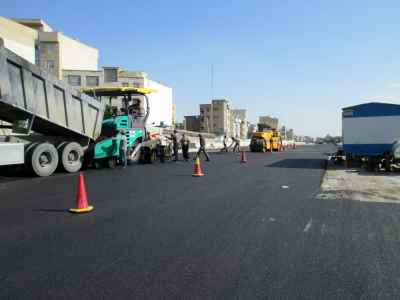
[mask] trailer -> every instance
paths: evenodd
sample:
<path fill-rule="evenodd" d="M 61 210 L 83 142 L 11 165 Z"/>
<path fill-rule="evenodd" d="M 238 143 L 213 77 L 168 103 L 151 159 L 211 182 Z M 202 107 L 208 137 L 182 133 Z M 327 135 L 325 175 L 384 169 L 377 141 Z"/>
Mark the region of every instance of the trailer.
<path fill-rule="evenodd" d="M 397 141 L 400 140 L 400 105 L 385 103 L 372 102 L 344 108 L 342 112 L 342 125 L 343 147 L 347 160 L 352 160 L 354 159 L 366 161 L 371 168 L 385 160 L 387 167 L 393 159 L 393 152 Z"/>

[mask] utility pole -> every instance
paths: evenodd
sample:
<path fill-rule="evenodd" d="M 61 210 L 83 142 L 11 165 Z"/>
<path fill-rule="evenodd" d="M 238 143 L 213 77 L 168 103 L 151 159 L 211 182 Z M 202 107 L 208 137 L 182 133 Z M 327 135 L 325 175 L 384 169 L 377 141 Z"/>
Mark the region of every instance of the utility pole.
<path fill-rule="evenodd" d="M 211 66 L 211 75 L 210 78 L 211 76 L 210 80 L 211 78 L 210 82 L 211 94 L 211 100 L 213 100 L 214 96 L 214 67 L 212 63 Z"/>

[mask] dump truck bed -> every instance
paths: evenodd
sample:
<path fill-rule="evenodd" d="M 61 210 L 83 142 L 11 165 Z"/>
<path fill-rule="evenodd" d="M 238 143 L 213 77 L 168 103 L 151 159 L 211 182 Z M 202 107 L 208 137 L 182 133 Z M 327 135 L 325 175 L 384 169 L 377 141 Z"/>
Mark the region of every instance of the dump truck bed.
<path fill-rule="evenodd" d="M 98 100 L 84 94 L 52 76 L 4 47 L 4 42 L 0 38 L 0 119 L 12 123 L 17 120 L 21 120 L 32 116 L 35 118 L 32 126 L 32 130 L 40 134 L 48 135 L 83 138 L 94 140 L 100 135 L 104 111 L 104 101 Z"/>

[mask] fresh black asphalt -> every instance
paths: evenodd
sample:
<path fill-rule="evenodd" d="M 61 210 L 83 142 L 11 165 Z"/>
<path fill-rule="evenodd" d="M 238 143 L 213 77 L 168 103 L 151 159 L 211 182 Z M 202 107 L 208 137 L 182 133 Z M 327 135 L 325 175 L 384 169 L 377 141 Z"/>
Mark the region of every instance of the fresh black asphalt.
<path fill-rule="evenodd" d="M 203 162 L 202 167 L 207 176 L 192 178 L 193 164 L 185 162 L 132 166 L 125 169 L 85 171 L 85 178 L 89 199 L 95 210 L 90 214 L 73 215 L 65 211 L 74 206 L 77 175 L 61 174 L 47 178 L 10 178 L 0 179 L 0 299 L 395 299 L 400 297 L 400 208 L 393 204 L 369 204 L 349 200 L 319 200 L 315 198 L 325 171 L 325 152 L 332 150 L 324 146 L 298 148 L 294 151 L 275 153 L 248 153 L 248 163 L 242 165 L 237 154 L 212 154 L 210 163 Z"/>

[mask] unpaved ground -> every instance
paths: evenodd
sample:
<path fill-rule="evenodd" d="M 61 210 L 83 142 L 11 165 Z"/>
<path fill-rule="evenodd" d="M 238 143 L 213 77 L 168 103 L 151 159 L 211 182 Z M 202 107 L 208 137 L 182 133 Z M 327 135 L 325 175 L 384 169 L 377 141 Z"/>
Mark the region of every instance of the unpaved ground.
<path fill-rule="evenodd" d="M 375 173 L 360 169 L 346 169 L 342 166 L 334 165 L 328 162 L 328 167 L 321 186 L 321 192 L 317 197 L 320 199 L 350 199 L 358 201 L 392 203 L 400 203 L 400 173 Z"/>

